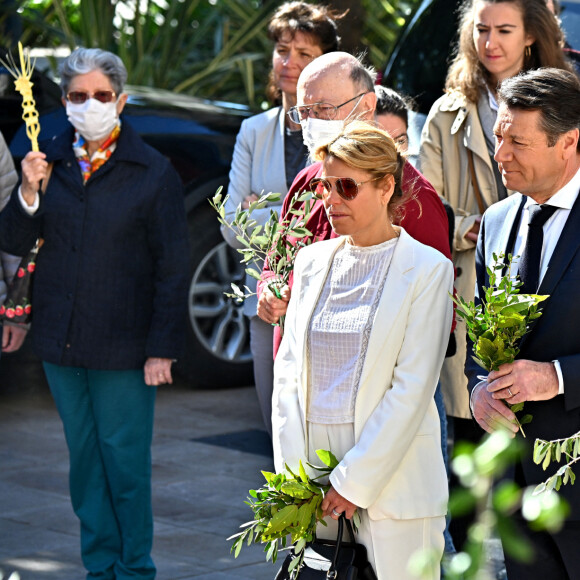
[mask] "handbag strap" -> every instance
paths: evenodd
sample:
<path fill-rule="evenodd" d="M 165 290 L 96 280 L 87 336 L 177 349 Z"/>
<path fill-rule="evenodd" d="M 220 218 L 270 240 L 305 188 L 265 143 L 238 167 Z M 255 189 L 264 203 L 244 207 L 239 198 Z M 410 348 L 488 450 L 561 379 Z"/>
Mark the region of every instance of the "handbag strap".
<path fill-rule="evenodd" d="M 354 531 L 351 523 L 342 512 L 338 520 L 338 530 L 335 550 L 332 562 L 327 573 L 327 580 L 336 580 L 338 573 L 337 568 L 338 558 L 343 539 L 343 534 L 345 522 L 351 543 L 354 545 L 355 541 Z"/>
<path fill-rule="evenodd" d="M 469 149 L 467 149 L 467 155 L 470 174 L 471 181 L 475 194 L 481 216 L 485 210 L 485 205 L 483 199 L 477 180 L 475 173 L 473 157 L 473 152 Z"/>

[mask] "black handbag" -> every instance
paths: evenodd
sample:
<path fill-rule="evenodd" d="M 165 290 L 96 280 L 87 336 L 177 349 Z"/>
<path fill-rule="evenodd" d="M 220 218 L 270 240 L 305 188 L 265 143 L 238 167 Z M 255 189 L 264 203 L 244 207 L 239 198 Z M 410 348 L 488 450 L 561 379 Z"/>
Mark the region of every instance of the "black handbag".
<path fill-rule="evenodd" d="M 337 541 L 329 540 L 315 540 L 306 546 L 303 564 L 295 578 L 299 580 L 377 580 L 376 574 L 368 561 L 366 549 L 362 544 L 357 544 L 351 522 L 341 513 L 338 523 Z M 297 556 L 293 553 L 289 553 L 285 559 L 281 568 L 276 576 L 275 580 L 290 580 L 289 566 Z M 342 537 L 345 524 L 349 534 L 350 542 L 345 542 Z"/>

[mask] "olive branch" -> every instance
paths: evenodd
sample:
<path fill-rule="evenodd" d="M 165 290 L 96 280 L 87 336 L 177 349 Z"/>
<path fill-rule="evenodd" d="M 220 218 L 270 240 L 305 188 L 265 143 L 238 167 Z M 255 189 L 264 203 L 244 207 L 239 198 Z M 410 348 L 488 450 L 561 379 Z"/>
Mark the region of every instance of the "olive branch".
<path fill-rule="evenodd" d="M 298 251 L 311 243 L 312 233 L 305 227 L 317 198 L 313 192 L 296 193 L 287 212 L 281 221 L 276 210 L 270 210 L 270 217 L 263 227 L 252 216 L 254 211 L 267 207 L 269 203 L 279 201 L 282 196 L 278 193 L 266 193 L 249 205 L 248 209 L 242 209 L 241 204 L 237 207 L 232 221 L 227 220 L 225 206 L 228 196 L 222 197 L 223 187 L 219 187 L 214 196 L 209 202 L 211 206 L 218 214 L 218 219 L 221 224 L 235 233 L 238 241 L 243 246 L 237 250 L 242 256 L 240 262 L 245 265 L 245 272 L 256 280 L 261 281 L 261 272 L 254 267 L 257 263 L 267 263 L 274 276 L 267 283 L 268 289 L 280 299 L 280 290 L 287 285 L 292 272 Z M 242 288 L 233 283 L 231 285 L 233 293 L 226 293 L 227 296 L 241 302 L 256 293 L 246 286 Z M 282 328 L 284 316 L 279 323 Z M 294 238 L 295 244 L 289 239 Z"/>
<path fill-rule="evenodd" d="M 498 255 L 494 253 L 492 266 L 486 268 L 490 285 L 484 288 L 485 294 L 481 304 L 476 305 L 472 302 L 467 302 L 461 297 L 451 297 L 457 307 L 456 313 L 465 321 L 468 334 L 473 344 L 473 360 L 488 372 L 499 369 L 501 365 L 513 362 L 519 352 L 519 341 L 529 330 L 529 323 L 542 315 L 538 304 L 547 299 L 549 295 L 520 294 L 521 281 L 514 282 L 511 275 L 513 256 L 509 253 L 506 261 L 503 252 Z M 524 437 L 523 425 L 529 423 L 533 417 L 528 414 L 515 421 Z M 512 405 L 505 403 L 515 413 L 522 411 L 524 406 L 523 402 Z M 501 277 L 501 272 L 506 266 L 508 271 Z"/>
<path fill-rule="evenodd" d="M 262 471 L 266 483 L 259 489 L 249 491 L 249 499 L 245 502 L 253 511 L 254 519 L 239 526 L 243 530 L 227 539 L 234 540 L 231 551 L 237 559 L 243 546 L 260 543 L 265 544 L 266 561 L 276 562 L 279 549 L 293 549 L 295 556 L 289 567 L 290 578 L 297 578 L 304 559 L 304 553 L 307 543 L 314 539 L 317 523 L 326 524 L 323 519 L 321 505 L 324 497 L 331 485 L 318 481 L 327 477 L 338 464 L 336 457 L 330 451 L 316 450 L 317 455 L 325 466 L 315 466 L 307 462 L 306 465 L 320 474 L 310 478 L 301 460 L 297 475 L 286 465 L 286 471 L 278 474 Z M 354 524 L 358 524 L 358 515 L 355 511 Z M 288 548 L 288 537 L 293 545 Z"/>
<path fill-rule="evenodd" d="M 533 460 L 537 465 L 541 464 L 544 471 L 546 470 L 552 461 L 560 463 L 563 457 L 566 463 L 559 468 L 556 473 L 551 476 L 545 481 L 536 486 L 534 493 L 541 493 L 545 491 L 550 491 L 554 489 L 558 491 L 563 484 L 565 485 L 569 482 L 574 485 L 576 477 L 571 467 L 580 460 L 580 432 L 578 432 L 567 438 L 559 439 L 548 441 L 541 439 L 536 439 L 534 447 Z"/>

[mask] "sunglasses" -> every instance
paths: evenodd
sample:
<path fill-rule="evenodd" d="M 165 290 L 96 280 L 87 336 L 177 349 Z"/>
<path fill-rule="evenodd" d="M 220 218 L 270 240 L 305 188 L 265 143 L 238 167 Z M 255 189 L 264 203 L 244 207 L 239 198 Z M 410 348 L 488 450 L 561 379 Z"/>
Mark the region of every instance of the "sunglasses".
<path fill-rule="evenodd" d="M 84 104 L 88 99 L 93 98 L 103 103 L 109 103 L 115 100 L 116 96 L 115 92 L 110 90 L 99 90 L 92 94 L 92 95 L 87 92 L 81 91 L 72 91 L 67 94 L 66 97 L 68 101 L 74 104 Z"/>
<path fill-rule="evenodd" d="M 335 187 L 337 192 L 341 198 L 347 201 L 355 200 L 359 192 L 358 187 L 367 183 L 381 179 L 382 177 L 375 178 L 360 182 L 356 182 L 353 178 L 331 178 L 335 180 Z M 310 190 L 323 199 L 329 196 L 332 190 L 332 185 L 328 178 L 313 178 L 310 182 Z"/>

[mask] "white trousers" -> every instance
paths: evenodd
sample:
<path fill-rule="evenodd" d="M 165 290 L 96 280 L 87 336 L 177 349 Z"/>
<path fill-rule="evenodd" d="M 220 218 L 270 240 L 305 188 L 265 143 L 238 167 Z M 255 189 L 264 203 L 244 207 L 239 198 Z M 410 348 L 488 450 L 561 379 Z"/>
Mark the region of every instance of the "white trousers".
<path fill-rule="evenodd" d="M 444 516 L 431 518 L 411 519 L 391 519 L 371 520 L 366 509 L 358 509 L 361 522 L 356 536 L 357 541 L 366 547 L 368 558 L 376 573 L 378 580 L 417 580 L 417 576 L 411 574 L 408 565 L 414 554 L 426 550 L 433 550 L 442 557 L 444 549 L 444 538 L 445 520 Z M 316 454 L 317 449 L 330 450 L 340 460 L 354 445 L 354 429 L 352 423 L 347 424 L 329 425 L 308 423 L 309 462 L 315 465 L 322 465 Z M 317 536 L 323 539 L 336 539 L 337 531 L 337 521 L 327 516 L 325 520 L 328 526 L 318 525 Z M 440 566 L 438 562 L 433 567 L 429 580 L 440 580 Z"/>

